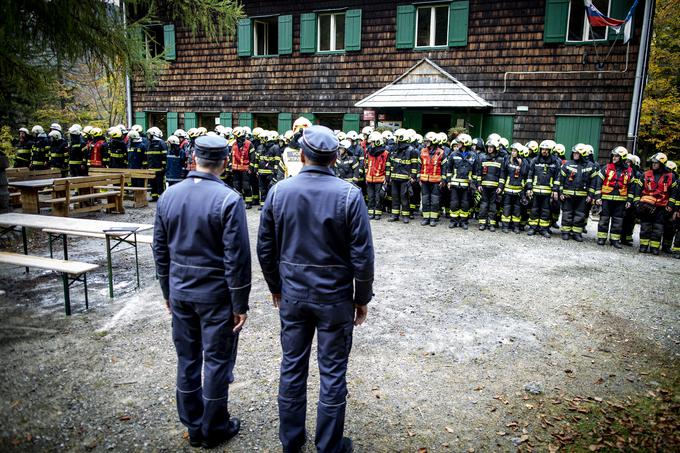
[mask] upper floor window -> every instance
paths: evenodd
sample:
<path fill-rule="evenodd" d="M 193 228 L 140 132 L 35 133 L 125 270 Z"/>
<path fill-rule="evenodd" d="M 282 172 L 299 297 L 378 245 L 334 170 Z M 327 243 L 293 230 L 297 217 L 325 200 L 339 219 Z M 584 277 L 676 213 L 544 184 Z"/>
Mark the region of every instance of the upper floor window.
<path fill-rule="evenodd" d="M 278 38 L 278 22 L 277 17 L 267 18 L 258 19 L 254 20 L 253 38 L 254 55 L 259 56 L 268 56 L 278 54 L 279 49 Z"/>
<path fill-rule="evenodd" d="M 345 12 L 338 13 L 318 14 L 318 51 L 341 51 L 345 49 Z"/>
<path fill-rule="evenodd" d="M 144 36 L 147 53 L 150 57 L 154 58 L 159 56 L 163 54 L 164 50 L 164 32 L 163 25 L 157 24 L 159 25 L 149 25 L 144 28 Z"/>
<path fill-rule="evenodd" d="M 446 46 L 448 42 L 449 14 L 449 5 L 437 5 L 435 6 L 426 6 L 417 8 L 416 23 L 416 47 L 427 47 Z"/>
<path fill-rule="evenodd" d="M 567 41 L 572 42 L 580 42 L 602 40 L 607 39 L 608 27 L 592 27 L 589 22 L 585 9 L 584 4 L 582 0 L 570 0 L 569 5 L 569 9 L 567 33 Z M 610 11 L 610 0 L 593 0 L 593 5 L 601 12 L 607 16 Z"/>

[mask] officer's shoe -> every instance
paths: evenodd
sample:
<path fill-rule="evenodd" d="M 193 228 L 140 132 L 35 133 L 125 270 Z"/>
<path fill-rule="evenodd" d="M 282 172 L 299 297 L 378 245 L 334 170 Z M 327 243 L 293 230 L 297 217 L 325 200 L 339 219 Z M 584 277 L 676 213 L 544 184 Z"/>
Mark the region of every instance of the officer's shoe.
<path fill-rule="evenodd" d="M 528 236 L 532 236 L 536 235 L 536 229 L 532 228 L 530 228 L 527 234 Z"/>
<path fill-rule="evenodd" d="M 564 232 L 561 234 L 562 240 L 567 241 L 570 239 L 570 234 L 565 232 Z"/>
<path fill-rule="evenodd" d="M 430 224 L 430 219 L 425 219 L 421 220 L 420 224 L 422 225 L 420 226 L 426 226 Z"/>
<path fill-rule="evenodd" d="M 457 222 L 455 220 L 451 219 L 449 223 L 448 228 L 452 229 L 456 227 L 457 226 Z"/>
<path fill-rule="evenodd" d="M 468 221 L 463 221 L 460 225 L 463 229 L 464 230 L 468 230 L 469 226 L 467 222 Z"/>
<path fill-rule="evenodd" d="M 612 247 L 616 248 L 617 249 L 622 249 L 622 245 L 621 245 L 620 241 L 614 240 L 615 241 L 610 241 Z"/>
<path fill-rule="evenodd" d="M 482 231 L 486 230 L 486 226 L 485 224 L 481 224 L 479 227 L 479 230 Z"/>
<path fill-rule="evenodd" d="M 541 235 L 546 238 L 551 238 L 551 234 L 549 229 L 543 229 L 545 230 L 541 230 Z"/>
<path fill-rule="evenodd" d="M 649 246 L 645 246 L 641 245 L 639 249 L 639 253 L 649 253 Z"/>
<path fill-rule="evenodd" d="M 572 233 L 572 238 L 577 242 L 583 242 L 584 240 L 581 233 Z"/>
<path fill-rule="evenodd" d="M 399 220 L 399 216 L 394 215 L 392 216 L 388 219 L 388 222 L 395 222 Z"/>
<path fill-rule="evenodd" d="M 604 238 L 598 238 L 596 243 L 600 246 L 604 246 L 606 241 Z"/>
<path fill-rule="evenodd" d="M 229 424 L 227 430 L 221 432 L 217 434 L 210 438 L 204 438 L 202 441 L 201 446 L 206 449 L 211 449 L 216 447 L 226 442 L 238 434 L 240 430 L 240 420 L 234 417 L 230 419 Z"/>
<path fill-rule="evenodd" d="M 347 437 L 343 437 L 342 440 L 340 452 L 345 453 L 353 453 L 353 443 L 351 439 Z"/>
<path fill-rule="evenodd" d="M 429 224 L 432 227 L 436 227 L 438 225 L 438 221 L 435 219 L 430 219 Z"/>

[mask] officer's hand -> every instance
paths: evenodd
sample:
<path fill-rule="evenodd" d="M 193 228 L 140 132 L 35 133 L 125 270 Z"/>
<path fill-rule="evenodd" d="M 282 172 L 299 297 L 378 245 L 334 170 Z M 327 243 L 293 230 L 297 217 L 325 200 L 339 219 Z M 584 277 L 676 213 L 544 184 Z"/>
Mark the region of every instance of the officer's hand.
<path fill-rule="evenodd" d="M 235 314 L 233 315 L 234 321 L 234 328 L 233 330 L 234 334 L 238 334 L 242 329 L 247 319 L 247 313 L 242 313 L 244 314 Z"/>
<path fill-rule="evenodd" d="M 602 201 L 603 200 L 600 199 L 596 200 L 595 204 L 598 206 L 601 206 L 602 205 Z"/>
<path fill-rule="evenodd" d="M 564 195 L 560 195 L 560 199 L 561 201 L 565 201 L 566 200 L 566 196 Z"/>
<path fill-rule="evenodd" d="M 672 212 L 672 207 L 670 206 L 666 206 L 666 211 L 671 212 Z"/>
<path fill-rule="evenodd" d="M 500 195 L 502 193 L 502 189 L 499 187 L 498 189 L 497 187 L 496 193 Z"/>
<path fill-rule="evenodd" d="M 278 309 L 280 305 L 281 298 L 281 294 L 272 294 L 272 300 L 274 307 Z"/>
<path fill-rule="evenodd" d="M 586 203 L 592 203 L 593 200 L 589 195 L 586 199 Z"/>
<path fill-rule="evenodd" d="M 357 326 L 361 325 L 365 320 L 367 316 L 368 306 L 369 305 L 358 305 L 354 305 L 355 310 L 355 314 L 354 325 Z"/>
<path fill-rule="evenodd" d="M 526 194 L 529 199 L 531 199 L 533 195 L 533 191 L 528 189 Z"/>
<path fill-rule="evenodd" d="M 557 201 L 558 199 L 558 193 L 553 191 L 552 196 L 553 201 Z"/>

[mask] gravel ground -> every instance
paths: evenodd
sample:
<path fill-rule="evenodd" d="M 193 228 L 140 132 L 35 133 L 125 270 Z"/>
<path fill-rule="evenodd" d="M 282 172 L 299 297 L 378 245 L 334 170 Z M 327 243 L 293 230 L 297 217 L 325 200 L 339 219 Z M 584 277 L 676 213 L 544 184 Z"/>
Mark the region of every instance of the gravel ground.
<path fill-rule="evenodd" d="M 531 395 L 524 387 L 548 397 L 570 395 L 617 400 L 646 392 L 658 374 L 678 376 L 680 317 L 680 261 L 595 246 L 592 223 L 588 240 L 582 244 L 509 234 L 469 231 L 382 222 L 372 222 L 376 252 L 375 296 L 366 325 L 356 329 L 348 376 L 350 391 L 345 432 L 354 439 L 356 451 L 509 451 L 522 443 L 507 427 L 532 439 L 536 414 L 516 409 Z M 59 449 L 78 451 L 191 451 L 176 414 L 174 392 L 175 355 L 170 336 L 170 318 L 163 307 L 149 247 L 141 248 L 142 288 L 135 289 L 132 252 L 114 255 L 115 299 L 108 299 L 103 241 L 71 239 L 70 258 L 100 263 L 102 268 L 90 274 L 90 311 L 85 311 L 80 287 L 72 291 L 73 316 L 65 318 L 60 280 L 52 273 L 3 267 L 0 277 L 0 352 L 3 363 L 0 373 L 0 451 L 51 451 Z M 230 389 L 230 412 L 242 419 L 242 433 L 225 446 L 230 451 L 279 451 L 276 397 L 280 353 L 277 312 L 270 305 L 265 283 L 254 259 L 250 318 L 241 336 L 235 383 Z M 309 389 L 308 431 L 313 434 L 319 375 L 312 366 Z M 109 218 L 122 221 L 152 222 L 153 207 Z M 34 232 L 31 236 L 32 254 L 46 254 L 46 237 Z M 248 215 L 253 253 L 259 215 L 254 209 Z"/>

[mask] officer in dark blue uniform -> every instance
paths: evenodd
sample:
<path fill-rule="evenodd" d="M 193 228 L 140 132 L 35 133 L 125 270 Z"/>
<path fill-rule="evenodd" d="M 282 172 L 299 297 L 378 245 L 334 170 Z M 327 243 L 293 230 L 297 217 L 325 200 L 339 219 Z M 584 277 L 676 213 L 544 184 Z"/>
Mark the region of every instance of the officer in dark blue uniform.
<path fill-rule="evenodd" d="M 172 332 L 178 358 L 177 387 L 177 403 L 180 420 L 188 428 L 191 445 L 212 448 L 236 435 L 241 427 L 237 418 L 230 419 L 228 409 L 228 383 L 230 379 L 235 339 L 246 321 L 251 280 L 251 259 L 244 202 L 239 194 L 221 182 L 219 176 L 226 166 L 227 142 L 224 138 L 204 136 L 197 139 L 195 149 L 197 169 L 189 173 L 186 179 L 167 190 L 158 201 L 155 223 L 153 250 L 163 295 L 172 313 Z M 203 385 L 200 372 L 204 368 Z"/>
<path fill-rule="evenodd" d="M 257 247 L 258 258 L 275 304 L 280 310 L 282 348 L 283 352 L 278 399 L 280 422 L 279 436 L 285 452 L 299 452 L 306 439 L 305 427 L 307 378 L 311 345 L 314 335 L 318 335 L 318 362 L 321 381 L 315 442 L 318 452 L 352 452 L 352 440 L 343 437 L 347 389 L 346 372 L 352 342 L 353 326 L 361 324 L 366 316 L 368 303 L 372 297 L 374 254 L 367 210 L 360 188 L 334 176 L 332 168 L 337 154 L 338 142 L 331 130 L 323 126 L 312 126 L 305 129 L 299 141 L 304 166 L 299 174 L 276 184 L 269 192 L 262 212 Z"/>

